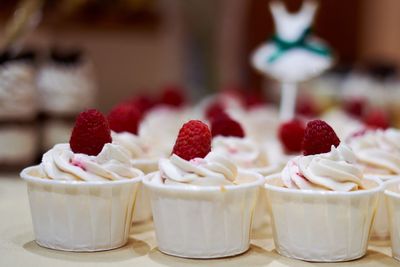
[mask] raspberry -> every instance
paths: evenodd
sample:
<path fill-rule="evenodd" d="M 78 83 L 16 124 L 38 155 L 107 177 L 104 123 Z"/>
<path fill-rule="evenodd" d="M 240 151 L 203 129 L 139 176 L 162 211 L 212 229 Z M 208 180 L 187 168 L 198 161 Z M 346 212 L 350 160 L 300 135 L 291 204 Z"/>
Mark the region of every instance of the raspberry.
<path fill-rule="evenodd" d="M 223 104 L 217 101 L 208 106 L 205 111 L 205 115 L 208 120 L 210 121 L 222 115 L 222 116 L 226 115 L 224 106 L 223 105 Z"/>
<path fill-rule="evenodd" d="M 125 103 L 118 105 L 112 109 L 108 116 L 108 121 L 111 129 L 116 132 L 129 132 L 133 134 L 137 134 L 138 128 L 141 118 L 141 114 L 137 108 L 133 105 L 129 103 Z"/>
<path fill-rule="evenodd" d="M 172 152 L 173 153 L 186 160 L 190 160 L 194 158 L 204 158 L 211 150 L 211 133 L 209 127 L 204 123 L 198 120 L 191 120 L 184 124 L 180 130 Z"/>
<path fill-rule="evenodd" d="M 129 101 L 128 102 L 135 106 L 139 111 L 142 115 L 143 115 L 157 105 L 157 102 L 153 99 L 147 96 L 143 95 L 140 95 L 135 97 Z"/>
<path fill-rule="evenodd" d="M 380 109 L 376 109 L 371 111 L 365 116 L 364 121 L 364 122 L 369 128 L 378 129 L 386 129 L 389 127 L 390 123 L 387 113 Z"/>
<path fill-rule="evenodd" d="M 247 108 L 249 109 L 258 107 L 264 105 L 266 102 L 264 95 L 260 92 L 255 91 L 251 91 L 243 94 L 244 103 L 246 107 Z"/>
<path fill-rule="evenodd" d="M 348 114 L 353 116 L 357 118 L 361 118 L 364 113 L 366 107 L 366 103 L 365 99 L 361 98 L 354 98 L 344 102 L 344 109 Z"/>
<path fill-rule="evenodd" d="M 220 116 L 212 120 L 211 125 L 211 132 L 213 137 L 220 135 L 225 136 L 230 136 L 243 138 L 245 134 L 244 135 L 244 131 L 242 127 L 239 123 L 228 116 L 227 115 L 223 116 L 220 115 Z"/>
<path fill-rule="evenodd" d="M 310 155 L 324 153 L 331 151 L 331 147 L 333 144 L 336 148 L 340 143 L 340 141 L 333 129 L 325 122 L 321 120 L 314 120 L 309 122 L 308 122 L 307 126 L 305 130 L 303 142 L 302 146 L 304 155 Z"/>
<path fill-rule="evenodd" d="M 298 119 L 295 119 L 288 121 L 281 124 L 278 131 L 278 136 L 286 152 L 300 152 L 302 148 L 302 143 L 304 136 L 305 130 L 305 126 L 303 122 Z"/>
<path fill-rule="evenodd" d="M 80 113 L 77 118 L 71 135 L 70 142 L 70 146 L 73 152 L 77 153 L 81 153 L 89 155 L 98 155 L 101 151 L 104 145 L 112 142 L 110 128 L 107 120 L 104 115 L 95 109 L 90 109 Z"/>
<path fill-rule="evenodd" d="M 308 117 L 316 117 L 318 114 L 318 109 L 313 99 L 308 97 L 302 97 L 297 101 L 296 108 L 296 114 L 302 115 Z"/>
<path fill-rule="evenodd" d="M 182 88 L 175 86 L 170 86 L 165 88 L 161 96 L 161 103 L 166 105 L 174 107 L 178 107 L 182 106 L 185 102 L 185 97 Z"/>

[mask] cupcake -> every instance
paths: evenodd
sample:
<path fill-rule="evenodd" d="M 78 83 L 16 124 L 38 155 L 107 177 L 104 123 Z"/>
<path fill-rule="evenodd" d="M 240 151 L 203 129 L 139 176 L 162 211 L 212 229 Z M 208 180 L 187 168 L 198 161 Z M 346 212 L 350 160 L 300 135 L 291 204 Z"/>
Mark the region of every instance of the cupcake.
<path fill-rule="evenodd" d="M 351 116 L 346 112 L 340 109 L 331 109 L 323 114 L 322 114 L 321 118 L 333 127 L 337 133 L 339 137 L 343 140 L 345 140 L 355 133 L 356 133 L 365 128 L 364 124 L 358 120 L 355 116 Z"/>
<path fill-rule="evenodd" d="M 397 179 L 387 182 L 386 189 L 384 192 L 388 211 L 389 219 L 389 224 L 392 253 L 394 258 L 400 261 L 400 180 Z"/>
<path fill-rule="evenodd" d="M 393 128 L 384 130 L 380 129 L 376 130 L 366 130 L 352 137 L 348 141 L 349 145 L 355 153 L 358 163 L 367 177 L 375 177 L 384 181 L 384 188 L 387 182 L 400 177 L 400 131 Z M 372 237 L 376 239 L 389 239 L 389 228 L 387 218 L 386 206 L 383 200 L 383 193 L 381 199 L 378 209 L 373 228 Z"/>
<path fill-rule="evenodd" d="M 35 239 L 40 246 L 61 250 L 74 251 L 92 251 L 107 250 L 120 247 L 127 243 L 132 219 L 133 208 L 137 187 L 143 176 L 141 171 L 132 167 L 128 151 L 119 145 L 111 143 L 111 133 L 106 119 L 99 111 L 91 109 L 79 114 L 76 121 L 69 143 L 58 144 L 44 154 L 40 165 L 29 167 L 21 171 L 21 177 L 27 182 Z"/>
<path fill-rule="evenodd" d="M 78 50 L 66 50 L 54 49 L 51 53 L 48 61 L 41 66 L 37 75 L 37 85 L 39 93 L 39 100 L 41 111 L 56 116 L 73 116 L 83 109 L 93 104 L 96 92 L 96 86 L 94 80 L 93 66 L 89 60 Z"/>
<path fill-rule="evenodd" d="M 249 109 L 245 109 L 231 108 L 227 109 L 227 113 L 231 115 L 234 119 L 241 123 L 248 137 L 256 141 L 256 142 L 263 143 L 268 140 L 275 137 L 277 130 L 279 126 L 279 118 L 278 111 L 275 106 L 263 104 L 253 107 Z M 268 127 L 265 126 L 268 125 Z"/>
<path fill-rule="evenodd" d="M 8 51 L 5 51 L 0 54 L 0 144 L 1 148 L 0 155 L 0 170 L 18 170 L 23 166 L 31 164 L 35 161 L 39 144 L 39 137 L 36 122 L 38 110 L 36 95 L 35 76 L 35 57 L 33 53 L 25 52 L 18 54 L 12 54 Z"/>
<path fill-rule="evenodd" d="M 267 172 L 261 173 L 267 177 L 275 177 L 280 175 L 280 173 L 288 161 L 299 155 L 301 151 L 302 141 L 304 136 L 305 126 L 303 121 L 297 118 L 284 122 L 279 126 L 278 131 L 277 138 L 271 139 L 264 144 L 264 151 L 266 151 L 270 163 L 273 168 L 270 168 L 271 172 Z M 264 226 L 267 226 L 269 231 L 271 224 L 271 215 L 265 210 L 268 210 L 265 190 L 260 190 L 259 199 L 257 203 L 254 220 L 254 229 L 259 230 Z"/>
<path fill-rule="evenodd" d="M 272 216 L 273 235 L 276 249 L 281 255 L 308 261 L 335 262 L 356 259 L 365 255 L 370 231 L 382 185 L 379 179 L 364 178 L 362 171 L 357 165 L 355 153 L 345 144 L 341 143 L 332 128 L 322 120 L 308 122 L 303 141 L 303 155 L 296 157 L 289 161 L 280 176 L 267 178 L 265 186 Z"/>
<path fill-rule="evenodd" d="M 229 117 L 229 115 L 222 113 L 221 115 L 211 121 L 212 145 L 213 151 L 230 159 L 240 168 L 251 170 L 259 173 L 265 175 L 276 172 L 280 169 L 278 164 L 271 164 L 267 154 L 263 147 L 259 145 L 249 138 L 247 138 L 241 124 Z"/>
<path fill-rule="evenodd" d="M 111 128 L 112 142 L 125 148 L 129 153 L 132 166 L 139 169 L 145 173 L 149 173 L 158 170 L 158 160 L 161 155 L 157 155 L 153 149 L 139 136 L 137 134 L 142 115 L 136 106 L 131 103 L 122 103 L 112 109 L 108 116 L 108 120 Z M 152 214 L 149 200 L 146 192 L 140 183 L 136 199 L 134 213 L 134 222 L 143 222 L 151 219 Z"/>
<path fill-rule="evenodd" d="M 38 71 L 36 79 L 36 83 L 38 94 L 38 101 L 42 122 L 41 129 L 43 137 L 42 144 L 42 151 L 46 151 L 58 143 L 64 143 L 68 141 L 69 134 L 74 125 L 74 120 L 76 116 L 80 111 L 93 105 L 95 102 L 97 87 L 95 82 L 93 66 L 89 59 L 80 50 L 70 49 L 53 49 L 50 54 L 49 58 L 42 64 Z"/>
<path fill-rule="evenodd" d="M 159 249 L 164 253 L 180 257 L 195 258 L 215 258 L 235 255 L 245 252 L 249 247 L 252 218 L 259 188 L 264 181 L 261 175 L 254 172 L 238 170 L 237 166 L 229 159 L 211 150 L 211 133 L 207 125 L 198 120 L 191 120 L 183 125 L 179 132 L 171 157 L 159 160 L 159 171 L 145 177 L 143 181 L 145 186 L 149 191 L 153 212 L 154 225 Z"/>
<path fill-rule="evenodd" d="M 187 120 L 188 114 L 188 109 L 178 109 L 169 107 L 164 105 L 159 106 L 154 108 L 147 113 L 144 117 L 142 122 L 140 123 L 138 131 L 140 136 L 144 142 L 150 145 L 153 152 L 159 155 L 164 155 L 165 157 L 169 155 L 173 147 L 175 138 L 179 130 L 183 123 Z M 160 126 L 161 124 L 163 129 L 160 131 Z"/>

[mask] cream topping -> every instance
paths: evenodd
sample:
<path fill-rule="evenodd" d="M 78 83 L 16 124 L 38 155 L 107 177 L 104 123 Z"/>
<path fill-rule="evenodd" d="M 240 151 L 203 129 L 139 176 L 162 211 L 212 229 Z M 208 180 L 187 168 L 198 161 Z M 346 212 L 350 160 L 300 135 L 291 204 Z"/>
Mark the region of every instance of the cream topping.
<path fill-rule="evenodd" d="M 226 158 L 214 152 L 210 152 L 205 158 L 195 158 L 189 161 L 185 160 L 174 154 L 167 159 L 160 159 L 159 164 L 159 168 L 162 182 L 165 184 L 190 185 L 213 186 L 231 185 L 234 184 L 238 174 L 237 168 L 233 162 Z"/>
<path fill-rule="evenodd" d="M 213 151 L 219 154 L 231 159 L 234 163 L 240 167 L 245 168 L 251 168 L 264 167 L 268 165 L 267 157 L 263 149 L 258 146 L 251 140 L 247 138 L 229 137 L 222 136 L 218 136 L 213 138 L 212 145 Z"/>
<path fill-rule="evenodd" d="M 101 152 L 96 156 L 90 156 L 85 154 L 75 153 L 72 151 L 69 144 L 65 143 L 56 145 L 43 155 L 42 162 L 40 165 L 44 178 L 56 180 L 83 181 L 104 181 L 130 179 L 140 176 L 142 173 L 141 171 L 132 167 L 130 160 L 129 153 L 121 146 L 113 144 L 105 144 Z"/>
<path fill-rule="evenodd" d="M 356 157 L 350 148 L 344 144 L 340 144 L 336 149 L 333 145 L 331 151 L 327 153 L 305 156 L 298 156 L 289 161 L 282 172 L 282 179 L 286 187 L 295 189 L 310 190 L 350 191 L 357 190 L 362 188 L 361 180 L 363 177 L 362 171 L 356 166 Z"/>
<path fill-rule="evenodd" d="M 129 132 L 125 132 L 117 133 L 112 131 L 112 134 L 111 132 L 113 143 L 114 143 L 123 147 L 128 150 L 132 158 L 140 158 L 144 157 L 148 154 L 149 150 L 145 144 L 138 136 L 133 134 Z"/>
<path fill-rule="evenodd" d="M 392 129 L 369 131 L 362 135 L 350 139 L 349 144 L 353 150 L 359 162 L 365 169 L 365 173 L 394 174 L 400 174 L 400 130 Z"/>

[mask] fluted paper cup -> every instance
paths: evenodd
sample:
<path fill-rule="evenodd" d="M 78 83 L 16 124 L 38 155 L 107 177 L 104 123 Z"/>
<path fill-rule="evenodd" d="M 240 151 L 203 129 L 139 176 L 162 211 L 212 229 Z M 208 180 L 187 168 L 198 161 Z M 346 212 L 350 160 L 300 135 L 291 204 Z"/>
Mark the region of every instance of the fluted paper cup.
<path fill-rule="evenodd" d="M 255 209 L 255 213 L 253 223 L 253 229 L 258 231 L 259 230 L 270 230 L 271 226 L 271 217 L 268 208 L 266 192 L 265 190 L 260 190 L 258 199 L 256 205 Z M 265 179 L 273 177 L 280 177 L 280 173 L 276 173 L 265 176 Z"/>
<path fill-rule="evenodd" d="M 389 227 L 391 240 L 392 254 L 395 259 L 400 260 L 400 180 L 389 182 L 384 192 L 386 201 L 389 218 Z"/>
<path fill-rule="evenodd" d="M 381 181 L 377 179 L 363 179 L 363 184 L 368 189 L 349 192 L 318 191 L 289 189 L 284 187 L 281 178 L 272 177 L 266 179 L 265 188 L 267 192 L 267 197 L 272 218 L 273 235 L 276 249 L 283 256 L 309 261 L 322 262 L 333 262 L 353 260 L 361 257 L 366 254 L 368 240 L 382 185 Z"/>
<path fill-rule="evenodd" d="M 149 221 L 152 217 L 152 213 L 150 201 L 148 194 L 142 183 L 140 183 L 138 187 L 136 200 L 134 209 L 133 222 L 134 223 L 143 223 Z"/>
<path fill-rule="evenodd" d="M 369 177 L 381 179 L 383 183 L 383 188 L 380 194 L 377 211 L 372 228 L 371 239 L 376 240 L 388 242 L 390 238 L 389 224 L 388 219 L 388 214 L 383 190 L 394 181 L 400 180 L 400 176 L 396 175 L 364 175 L 368 178 Z"/>
<path fill-rule="evenodd" d="M 36 242 L 41 246 L 58 250 L 75 251 L 95 251 L 108 250 L 120 247 L 126 244 L 128 240 L 132 218 L 133 209 L 137 187 L 142 178 L 142 176 L 132 179 L 104 182 L 86 182 L 53 180 L 40 178 L 38 166 L 25 168 L 21 173 L 21 177 L 27 182 L 28 193 L 35 237 Z"/>
<path fill-rule="evenodd" d="M 147 192 L 144 187 L 140 184 L 138 189 L 136 202 L 134 210 L 133 223 L 142 223 L 148 221 L 152 218 L 152 214 L 150 200 Z M 140 169 L 146 174 L 157 171 L 158 169 L 158 159 L 132 159 L 132 165 L 136 168 Z"/>
<path fill-rule="evenodd" d="M 188 186 L 157 184 L 151 182 L 152 175 L 161 175 L 157 173 L 146 176 L 143 180 L 144 185 L 148 188 L 152 206 L 154 224 L 159 250 L 170 255 L 189 258 L 217 258 L 240 254 L 248 250 L 250 241 L 250 234 L 254 209 L 259 189 L 264 182 L 264 178 L 256 173 L 241 171 L 240 175 L 252 181 L 244 184 L 224 186 Z"/>

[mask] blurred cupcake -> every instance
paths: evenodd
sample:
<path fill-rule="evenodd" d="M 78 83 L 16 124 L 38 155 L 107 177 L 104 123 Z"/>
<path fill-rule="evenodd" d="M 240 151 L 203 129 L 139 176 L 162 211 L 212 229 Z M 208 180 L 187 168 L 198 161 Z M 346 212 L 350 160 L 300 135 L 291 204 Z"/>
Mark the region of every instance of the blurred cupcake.
<path fill-rule="evenodd" d="M 171 108 L 167 106 L 159 106 L 154 108 L 145 115 L 139 127 L 139 135 L 143 140 L 146 143 L 150 145 L 152 150 L 159 155 L 168 156 L 172 150 L 176 136 L 178 133 L 180 128 L 185 121 L 187 121 L 188 114 L 186 109 L 183 110 Z M 159 129 L 162 124 L 162 130 Z"/>
<path fill-rule="evenodd" d="M 382 187 L 379 179 L 364 178 L 361 170 L 356 163 L 356 157 L 350 148 L 341 142 L 331 127 L 323 121 L 316 120 L 308 123 L 303 142 L 303 150 L 304 156 L 298 156 L 289 161 L 279 177 L 267 178 L 265 186 L 272 216 L 273 231 L 275 246 L 278 252 L 285 256 L 310 261 L 334 262 L 339 261 L 346 261 L 362 257 L 366 253 L 368 239 L 378 200 L 379 193 Z"/>
<path fill-rule="evenodd" d="M 138 128 L 142 118 L 141 112 L 131 103 L 121 103 L 112 109 L 108 116 L 108 120 L 111 128 L 112 142 L 125 148 L 129 153 L 130 159 L 133 167 L 138 168 L 146 174 L 158 170 L 158 161 L 160 157 L 165 157 L 162 155 L 158 155 L 142 138 L 137 135 L 138 131 Z M 134 222 L 143 222 L 149 220 L 152 216 L 150 204 L 147 194 L 140 183 L 138 190 L 137 199 L 135 203 L 134 216 L 133 215 Z"/>
<path fill-rule="evenodd" d="M 40 69 L 37 76 L 37 84 L 39 92 L 39 99 L 41 110 L 46 113 L 62 115 L 71 115 L 73 116 L 83 109 L 93 105 L 96 92 L 93 69 L 91 62 L 78 50 L 67 50 L 55 49 L 51 52 L 49 61 L 43 64 Z"/>
<path fill-rule="evenodd" d="M 213 138 L 212 141 L 212 147 L 214 152 L 229 158 L 240 168 L 251 170 L 259 173 L 265 175 L 276 172 L 280 169 L 278 164 L 271 164 L 267 156 L 266 151 L 249 138 L 245 137 L 245 133 L 241 125 L 226 114 L 222 114 L 211 121 L 211 130 Z"/>
<path fill-rule="evenodd" d="M 36 158 L 39 138 L 37 129 L 35 124 L 37 119 L 38 108 L 37 104 L 35 80 L 35 54 L 32 52 L 24 52 L 20 54 L 13 54 L 5 50 L 0 56 L 0 144 L 1 148 L 0 155 L 0 169 L 5 170 L 17 170 L 22 167 L 33 163 Z"/>
<path fill-rule="evenodd" d="M 384 187 L 387 181 L 400 178 L 400 131 L 393 128 L 385 130 L 380 129 L 376 130 L 367 130 L 349 139 L 348 143 L 356 155 L 357 161 L 359 165 L 362 169 L 366 177 L 375 177 L 384 181 Z M 389 239 L 389 228 L 387 218 L 386 206 L 383 200 L 383 193 L 382 196 L 375 220 L 372 235 L 373 238 L 380 239 Z"/>
<path fill-rule="evenodd" d="M 365 128 L 364 124 L 360 121 L 354 116 L 349 115 L 346 111 L 339 109 L 332 109 L 322 114 L 321 118 L 329 124 L 334 128 L 337 134 L 340 139 L 345 140 L 354 134 Z M 352 111 L 355 112 L 357 111 Z"/>
<path fill-rule="evenodd" d="M 227 113 L 231 115 L 234 119 L 241 123 L 248 137 L 259 143 L 263 143 L 271 139 L 271 138 L 275 138 L 277 130 L 279 126 L 279 118 L 278 111 L 275 106 L 269 105 L 260 105 L 247 110 L 241 109 L 227 109 Z"/>
<path fill-rule="evenodd" d="M 145 177 L 144 184 L 149 190 L 152 204 L 154 222 L 158 246 L 162 252 L 175 256 L 193 258 L 215 258 L 236 255 L 248 250 L 249 246 L 252 218 L 259 188 L 263 181 L 261 176 L 253 172 L 239 171 L 234 163 L 227 158 L 211 150 L 211 133 L 207 125 L 199 121 L 192 120 L 184 124 L 180 131 L 173 149 L 173 154 L 167 159 L 161 159 L 159 163 L 160 171 Z"/>
<path fill-rule="evenodd" d="M 35 239 L 38 244 L 45 247 L 61 250 L 74 251 L 92 251 L 107 250 L 123 246 L 128 241 L 137 186 L 141 180 L 143 174 L 140 170 L 133 168 L 130 160 L 129 153 L 121 146 L 111 143 L 111 136 L 109 127 L 105 117 L 99 112 L 95 110 L 88 110 L 81 113 L 78 117 L 70 139 L 70 143 L 58 144 L 44 154 L 40 165 L 26 168 L 21 173 L 21 177 L 27 182 Z"/>
<path fill-rule="evenodd" d="M 52 50 L 48 59 L 43 63 L 38 72 L 36 81 L 38 92 L 38 96 L 40 111 L 43 116 L 42 133 L 44 137 L 42 150 L 45 151 L 49 149 L 55 144 L 68 141 L 67 137 L 73 126 L 75 116 L 82 110 L 94 105 L 97 88 L 95 81 L 93 67 L 89 59 L 83 55 L 82 51 L 73 49 L 58 49 Z"/>

